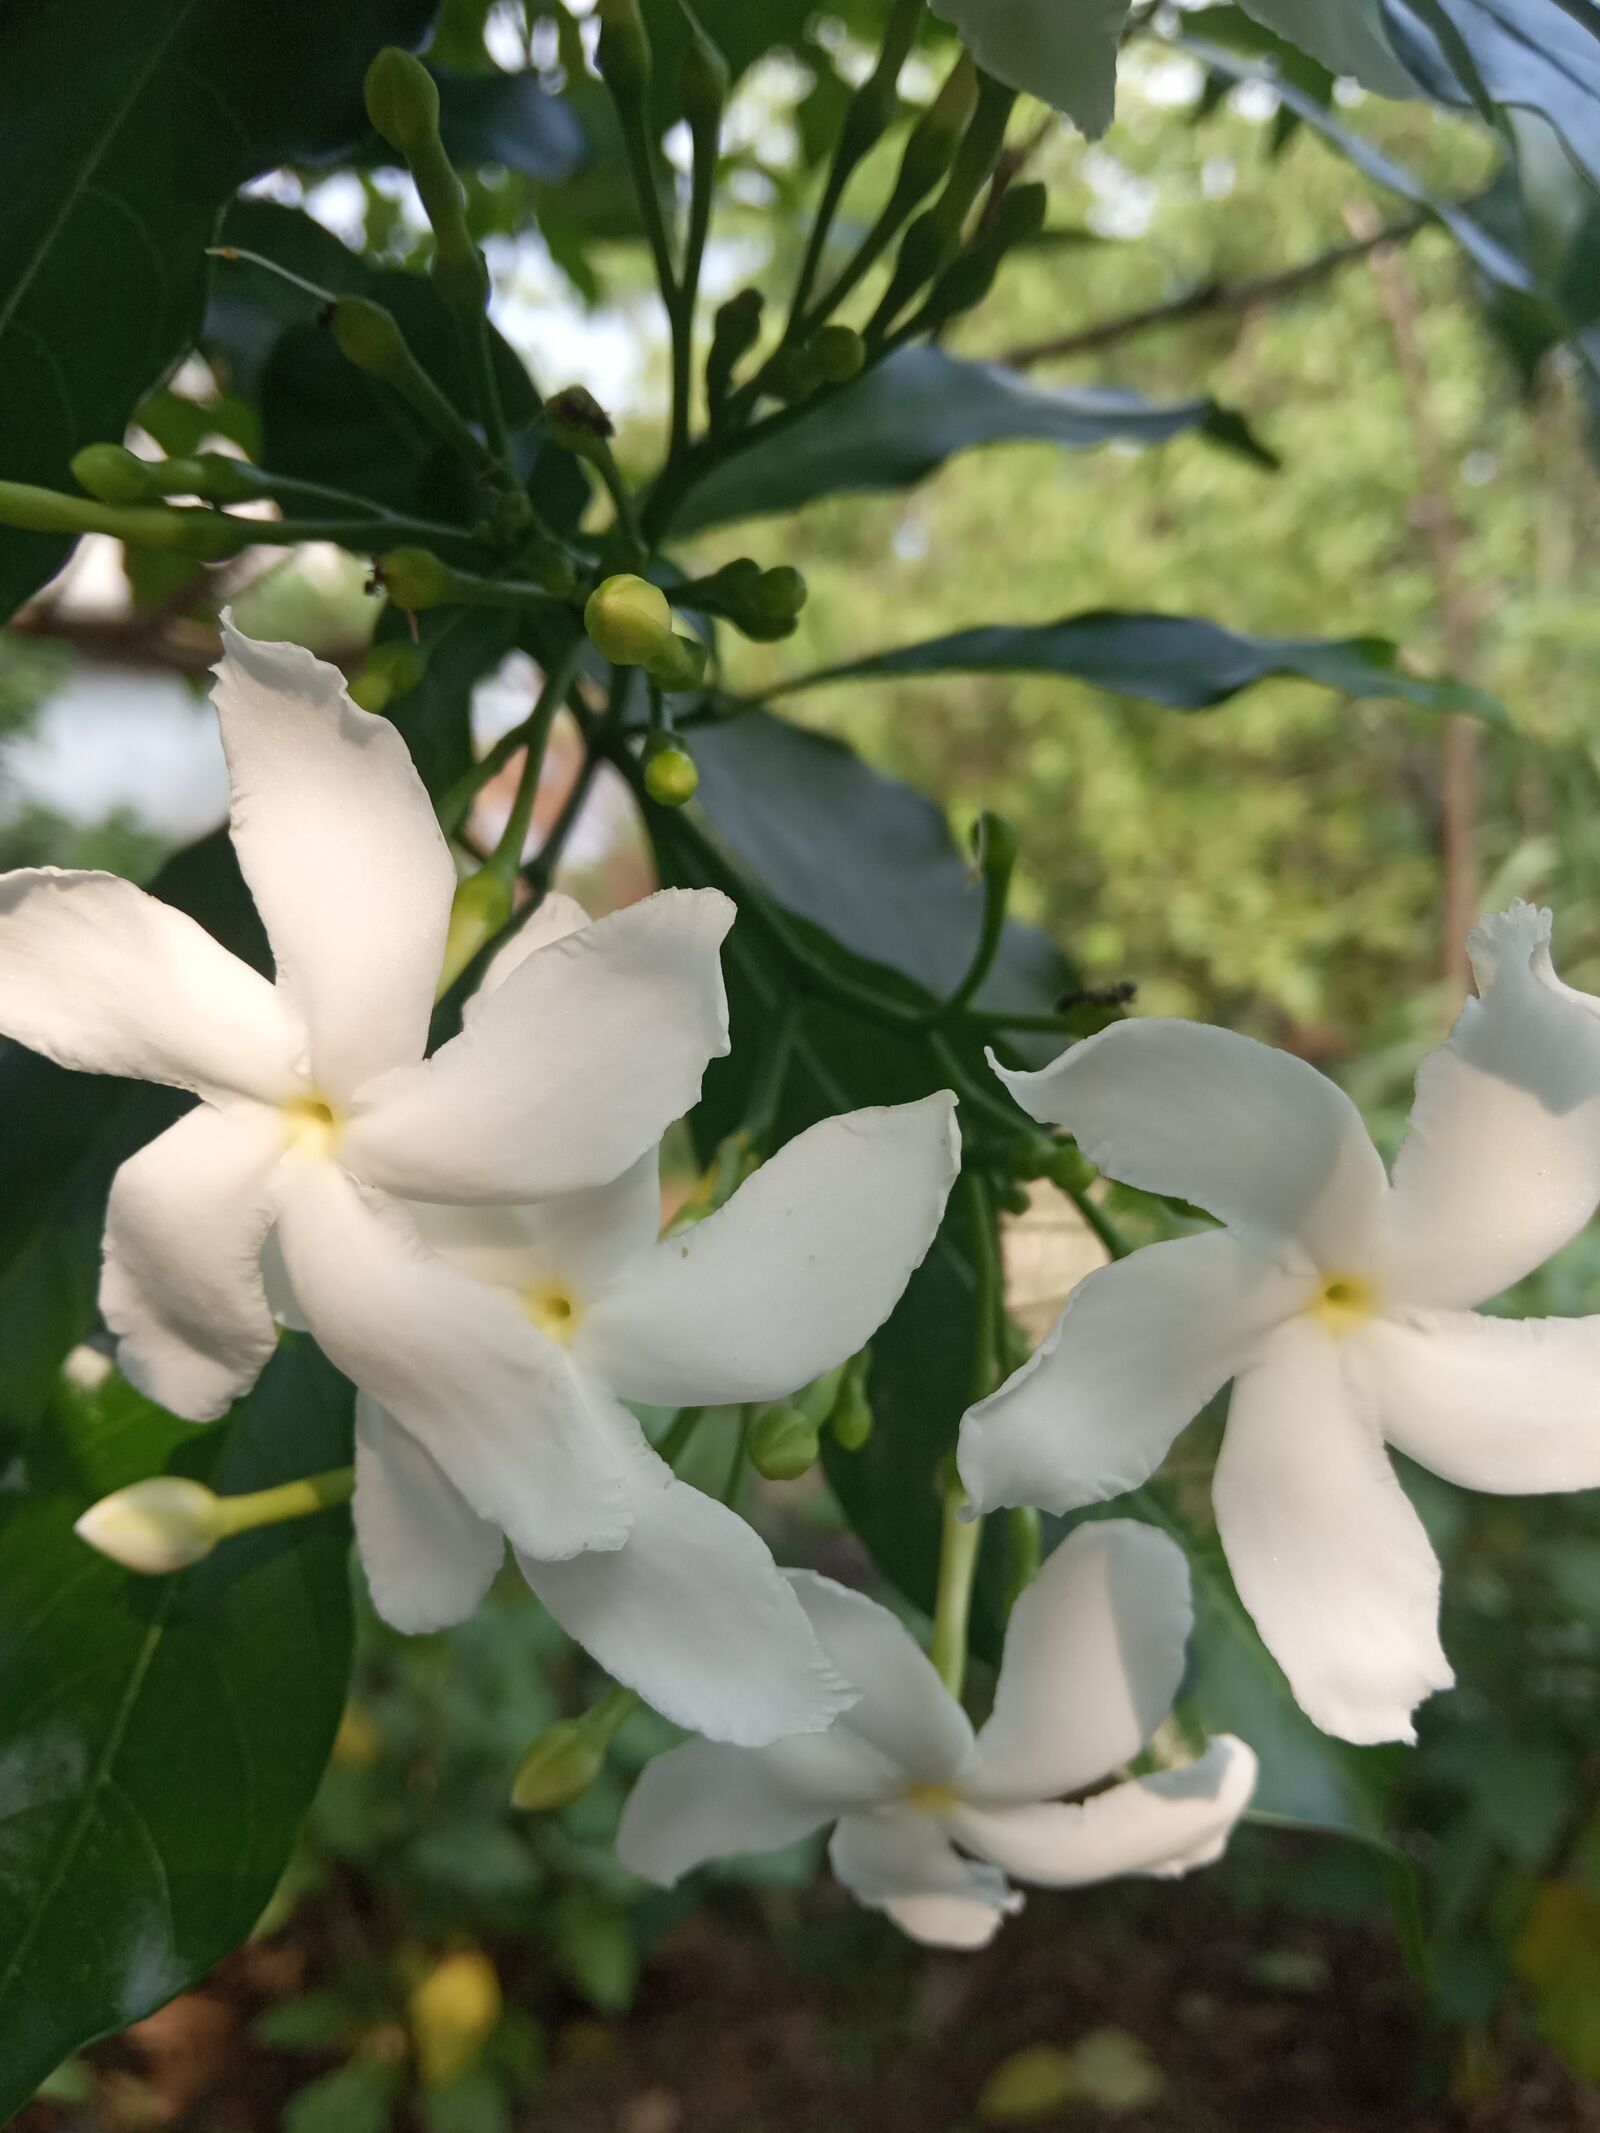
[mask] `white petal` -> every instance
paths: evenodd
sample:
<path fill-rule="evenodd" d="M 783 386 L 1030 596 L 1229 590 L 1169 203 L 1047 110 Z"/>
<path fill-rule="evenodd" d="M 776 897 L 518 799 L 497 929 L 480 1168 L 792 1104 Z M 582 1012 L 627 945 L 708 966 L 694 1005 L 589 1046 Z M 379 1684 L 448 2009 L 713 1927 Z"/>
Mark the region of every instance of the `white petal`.
<path fill-rule="evenodd" d="M 1131 1185 L 1198 1204 L 1265 1251 L 1298 1244 L 1317 1266 L 1340 1272 L 1366 1266 L 1387 1184 L 1382 1163 L 1352 1102 L 1336 1085 L 1299 1058 L 1230 1031 L 1181 1020 L 1153 1019 L 1122 1022 L 1074 1046 L 1038 1074 L 995 1070 L 1032 1117 L 1068 1128 L 1089 1160 L 1106 1173 Z"/>
<path fill-rule="evenodd" d="M 978 64 L 1008 86 L 1055 105 L 1090 139 L 1103 134 L 1113 118 L 1118 44 L 1129 15 L 1129 0 L 933 0 L 933 12 L 952 24 Z"/>
<path fill-rule="evenodd" d="M 842 1676 L 860 1691 L 861 1700 L 839 1722 L 891 1761 L 907 1782 L 944 1783 L 965 1772 L 973 1752 L 973 1731 L 963 1709 L 949 1694 L 932 1663 L 901 1622 L 889 1610 L 856 1591 L 814 1573 L 795 1570 L 786 1574 L 822 1645 Z"/>
<path fill-rule="evenodd" d="M 201 1104 L 118 1168 L 109 1197 L 99 1301 L 107 1325 L 119 1338 L 118 1364 L 129 1381 L 157 1403 L 192 1420 L 213 1420 L 250 1389 L 275 1349 L 277 1332 L 262 1276 L 262 1251 L 277 1212 L 277 1173 L 284 1154 L 284 1124 L 276 1109 L 243 1100 L 220 1110 Z"/>
<path fill-rule="evenodd" d="M 1512 1320 L 1443 1312 L 1413 1314 L 1404 1322 L 1375 1321 L 1352 1338 L 1353 1355 L 1376 1403 L 1379 1425 L 1390 1442 L 1413 1459 L 1461 1486 L 1494 1493 L 1531 1494 L 1600 1487 L 1600 1318 Z"/>
<path fill-rule="evenodd" d="M 421 1058 L 424 1049 L 455 884 L 455 870 L 422 783 L 395 726 L 352 705 L 339 672 L 295 644 L 258 642 L 240 635 L 224 616 L 224 650 L 214 695 L 231 782 L 231 838 L 273 947 L 279 987 L 302 1015 L 310 1035 L 313 1076 L 324 1093 L 347 1099 L 374 1075 Z"/>
<path fill-rule="evenodd" d="M 636 1783 L 622 1814 L 616 1841 L 617 1856 L 632 1872 L 666 1887 L 707 1861 L 782 1848 L 831 1821 L 849 1806 L 887 1797 L 895 1784 L 894 1775 L 858 1741 L 837 1728 L 752 1749 L 694 1740 L 653 1759 Z"/>
<path fill-rule="evenodd" d="M 970 1948 L 986 1944 L 1003 1918 L 1021 1908 L 1022 1900 L 991 1866 L 960 1856 L 936 1817 L 904 1804 L 846 1814 L 840 1819 L 829 1848 L 829 1863 L 836 1878 L 860 1903 L 885 1911 L 910 1936 L 935 1945 Z"/>
<path fill-rule="evenodd" d="M 591 1187 L 615 1177 L 659 1141 L 667 1125 L 693 1107 L 707 1062 L 727 1051 L 727 1011 L 718 952 L 735 908 L 719 891 L 661 891 L 542 948 L 521 962 L 456 1037 L 423 1065 L 385 1077 L 367 1092 L 345 1135 L 345 1153 L 359 1175 L 409 1198 L 461 1202 L 518 1202 Z"/>
<path fill-rule="evenodd" d="M 943 1092 L 917 1103 L 864 1110 L 825 1120 L 794 1139 L 743 1184 L 724 1208 L 663 1243 L 587 1312 L 573 1350 L 623 1397 L 665 1405 L 716 1404 L 782 1397 L 851 1356 L 886 1319 L 933 1240 L 960 1160 L 952 1096 Z"/>
<path fill-rule="evenodd" d="M 121 879 L 106 874 L 34 869 L 0 875 L 0 1032 L 70 1069 L 163 1083 L 215 1096 L 245 1093 L 271 1102 L 291 1097 L 304 1086 L 296 1067 L 304 1042 L 267 980 L 223 948 L 192 919 Z"/>
<path fill-rule="evenodd" d="M 520 1206 L 463 1206 L 418 1202 L 410 1209 L 428 1246 L 478 1279 L 512 1290 L 559 1282 L 582 1313 L 595 1296 L 653 1250 L 662 1227 L 658 1148 L 653 1148 L 611 1184 Z"/>
<path fill-rule="evenodd" d="M 1550 966 L 1550 913 L 1521 903 L 1476 927 L 1471 944 L 1481 997 L 1467 1001 L 1446 1043 L 1427 1056 L 1419 1070 L 1410 1125 L 1396 1162 L 1377 1275 L 1390 1302 L 1463 1307 L 1482 1302 L 1532 1271 L 1583 1227 L 1600 1199 L 1600 1003 L 1563 985 Z"/>
<path fill-rule="evenodd" d="M 1051 1887 L 1078 1886 L 1128 1874 L 1174 1876 L 1218 1858 L 1255 1789 L 1257 1758 L 1242 1741 L 1219 1735 L 1198 1760 L 1182 1768 L 1128 1780 L 1079 1803 L 1043 1803 L 987 1808 L 966 1805 L 951 1812 L 949 1826 L 957 1841 L 1020 1880 Z"/>
<path fill-rule="evenodd" d="M 354 1521 L 357 1542 L 375 1607 L 393 1627 L 409 1633 L 429 1632 L 464 1620 L 473 1613 L 494 1579 L 504 1554 L 504 1538 L 499 1526 L 480 1519 L 415 1437 L 364 1394 L 356 1402 Z"/>
<path fill-rule="evenodd" d="M 964 1790 L 984 1802 L 1033 1801 L 1083 1789 L 1138 1754 L 1170 1711 L 1182 1679 L 1192 1614 L 1187 1559 L 1174 1541 L 1148 1524 L 1109 1519 L 1079 1527 L 1057 1548 L 1011 1610 L 991 1717 L 978 1734 L 978 1763 Z"/>
<path fill-rule="evenodd" d="M 286 1163 L 279 1233 L 295 1296 L 317 1341 L 333 1363 L 415 1435 L 479 1517 L 498 1525 L 518 1546 L 551 1558 L 622 1545 L 630 1524 L 623 1472 L 612 1437 L 591 1412 L 562 1351 L 541 1336 L 507 1297 L 461 1273 L 425 1248 L 402 1207 L 360 1187 L 332 1162 L 291 1157 Z"/>
<path fill-rule="evenodd" d="M 1281 1329 L 1235 1385 L 1213 1489 L 1218 1529 L 1239 1594 L 1306 1713 L 1325 1731 L 1359 1743 L 1414 1739 L 1411 1712 L 1432 1691 L 1449 1687 L 1454 1679 L 1438 1638 L 1439 1567 L 1422 1526 L 1390 1467 L 1371 1406 L 1348 1370 L 1338 1342 L 1307 1319 Z"/>
<path fill-rule="evenodd" d="M 1244 11 L 1337 75 L 1351 77 L 1376 94 L 1397 99 L 1416 99 L 1421 92 L 1392 49 L 1382 26 L 1378 0 L 1241 0 Z"/>
<path fill-rule="evenodd" d="M 462 1018 L 464 1024 L 474 1021 L 482 1011 L 484 1003 L 529 956 L 540 949 L 586 928 L 591 922 L 589 915 L 576 900 L 558 891 L 547 891 L 530 916 L 490 959 L 478 986 L 463 1005 Z"/>
<path fill-rule="evenodd" d="M 519 1550 L 519 1563 L 530 1585 L 559 1623 L 604 1669 L 674 1722 L 717 1740 L 754 1748 L 785 1736 L 821 1731 L 855 1700 L 855 1691 L 832 1664 L 765 1544 L 748 1524 L 723 1504 L 684 1483 L 646 1446 L 633 1418 L 617 1408 L 612 1426 L 629 1434 L 632 1528 L 625 1546 L 615 1552 L 546 1564 Z"/>
<path fill-rule="evenodd" d="M 978 1510 L 1030 1504 L 1061 1514 L 1141 1485 L 1163 1460 L 1176 1434 L 1254 1353 L 1264 1335 L 1304 1302 L 1307 1284 L 1221 1232 L 1153 1245 L 1091 1273 L 1073 1290 L 1060 1321 L 1026 1365 L 962 1419 L 958 1458 L 962 1478 Z"/>

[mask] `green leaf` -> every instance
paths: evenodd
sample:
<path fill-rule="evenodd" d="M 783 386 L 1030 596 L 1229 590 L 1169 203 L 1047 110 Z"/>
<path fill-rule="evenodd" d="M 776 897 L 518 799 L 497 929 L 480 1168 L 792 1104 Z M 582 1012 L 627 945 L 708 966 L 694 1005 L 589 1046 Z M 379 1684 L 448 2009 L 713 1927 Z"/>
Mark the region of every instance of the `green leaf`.
<path fill-rule="evenodd" d="M 769 697 L 839 680 L 886 679 L 960 672 L 1057 673 L 1184 712 L 1208 709 L 1267 679 L 1295 676 L 1339 691 L 1352 699 L 1391 698 L 1434 711 L 1464 711 L 1501 724 L 1509 723 L 1497 701 L 1463 682 L 1415 676 L 1400 667 L 1398 647 L 1383 638 L 1319 639 L 1270 638 L 1235 632 L 1202 618 L 1100 609 L 1044 624 L 970 629 L 829 667 L 781 684 Z"/>
<path fill-rule="evenodd" d="M 283 2133 L 386 2133 L 398 2101 L 404 2069 L 382 2059 L 357 2059 L 307 2084 L 297 2092 L 282 2114 Z"/>
<path fill-rule="evenodd" d="M 340 1464 L 349 1458 L 352 1392 L 309 1342 L 289 1336 L 252 1394 L 226 1422 L 203 1432 L 178 1423 L 118 1385 L 81 1409 L 69 1406 L 29 1453 L 30 1494 L 7 1497 L 0 1525 L 0 1898 L 0 2116 L 18 2108 L 52 2067 L 83 2042 L 140 2018 L 194 1981 L 248 1933 L 270 1898 L 325 1764 L 344 1702 L 350 1640 L 347 1515 L 343 1511 L 247 1534 L 179 1578 L 144 1580 L 91 1553 L 71 1530 L 84 1507 L 111 1488 L 168 1465 L 239 1493 Z"/>
<path fill-rule="evenodd" d="M 838 392 L 804 405 L 700 475 L 671 517 L 679 535 L 728 522 L 796 509 L 830 494 L 905 488 L 921 480 L 954 455 L 983 445 L 1029 441 L 1085 450 L 1116 440 L 1155 444 L 1192 430 L 1270 467 L 1277 463 L 1237 416 L 1206 397 L 1156 404 L 1133 392 L 1111 387 L 1045 387 L 996 365 L 967 361 L 930 346 L 904 349 Z"/>
<path fill-rule="evenodd" d="M 1600 187 L 1600 8 L 1591 0 L 1383 0 L 1383 14 L 1391 39 L 1413 74 L 1444 102 L 1474 103 L 1492 120 L 1503 107 L 1537 113 L 1559 132 L 1571 158 L 1593 184 Z"/>
<path fill-rule="evenodd" d="M 432 12 L 432 0 L 277 0 L 78 0 L 69 21 L 45 0 L 14 0 L 0 15 L 0 373 L 0 463 L 9 479 L 67 487 L 69 458 L 86 442 L 121 438 L 130 414 L 192 343 L 201 313 L 208 245 L 222 206 L 245 181 L 282 162 L 329 156 L 367 131 L 361 89 L 365 67 L 381 44 L 420 39 Z M 66 543 L 7 531 L 0 538 L 0 615 L 8 614 L 60 565 Z"/>

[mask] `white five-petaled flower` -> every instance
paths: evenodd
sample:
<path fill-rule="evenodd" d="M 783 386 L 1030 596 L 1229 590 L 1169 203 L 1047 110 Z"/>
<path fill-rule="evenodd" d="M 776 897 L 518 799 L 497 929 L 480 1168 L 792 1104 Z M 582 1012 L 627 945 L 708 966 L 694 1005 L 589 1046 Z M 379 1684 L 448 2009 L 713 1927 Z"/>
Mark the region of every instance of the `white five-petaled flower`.
<path fill-rule="evenodd" d="M 649 1764 L 629 1799 L 618 1834 L 618 1856 L 644 1877 L 667 1885 L 709 1859 L 782 1847 L 831 1822 L 834 1876 L 862 1903 L 884 1910 L 907 1934 L 934 1945 L 980 1947 L 1021 1900 L 1006 1877 L 1059 1888 L 1130 1874 L 1177 1875 L 1217 1858 L 1254 1788 L 1257 1761 L 1244 1743 L 1222 1735 L 1191 1765 L 1122 1781 L 1072 1802 L 1141 1752 L 1169 1710 L 1180 1683 L 1191 1616 L 1187 1565 L 1180 1549 L 1153 1528 L 1119 1520 L 1080 1526 L 1052 1556 L 1012 1609 L 992 1715 L 977 1734 L 927 1658 L 888 1609 L 823 1577 L 792 1572 L 793 1585 L 824 1646 L 862 1698 L 825 1733 L 750 1750 L 691 1741 Z"/>
<path fill-rule="evenodd" d="M 852 1699 L 763 1543 L 737 1514 L 671 1475 L 623 1401 L 678 1407 L 766 1400 L 787 1394 L 853 1354 L 886 1318 L 935 1235 L 959 1159 L 951 1095 L 943 1092 L 918 1102 L 831 1117 L 795 1138 L 745 1182 L 723 1208 L 679 1234 L 660 1239 L 660 1192 L 656 1149 L 608 1186 L 523 1207 L 413 1207 L 428 1246 L 525 1315 L 544 1357 L 526 1392 L 525 1432 L 535 1439 L 545 1427 L 546 1386 L 558 1383 L 624 1472 L 630 1529 L 622 1548 L 559 1562 L 523 1545 L 517 1555 L 528 1581 L 556 1618 L 607 1670 L 677 1722 L 725 1741 L 759 1742 L 821 1726 Z M 502 1521 L 478 1514 L 417 1439 L 366 1397 L 357 1408 L 356 1531 L 378 1608 L 402 1629 L 429 1629 L 465 1617 L 477 1604 L 502 1559 Z M 495 963 L 465 1014 L 469 1033 L 525 959 L 589 926 L 579 905 L 552 895 Z"/>
<path fill-rule="evenodd" d="M 1420 1069 L 1410 1125 L 1390 1181 L 1350 1099 L 1306 1063 L 1228 1031 L 1160 1019 L 1117 1024 L 1036 1074 L 998 1072 L 1033 1117 L 1066 1127 L 1107 1175 L 1205 1207 L 1224 1228 L 1142 1250 L 1085 1278 L 1035 1357 L 963 1421 L 959 1469 L 978 1509 L 1017 1503 L 1064 1511 L 1138 1487 L 1157 1467 L 1177 1433 L 1231 1377 L 1232 1403 L 1212 1489 L 1217 1525 L 1239 1592 L 1303 1708 L 1323 1729 L 1360 1743 L 1411 1738 L 1414 1706 L 1453 1678 L 1438 1638 L 1439 1563 L 1385 1453 L 1385 1441 L 1454 1483 L 1483 1491 L 1534 1493 L 1600 1486 L 1600 1318 L 1513 1321 L 1470 1310 L 1524 1276 L 1583 1227 L 1600 1197 L 1600 1004 L 1561 985 L 1549 965 L 1550 914 L 1521 905 L 1478 926 L 1469 942 L 1480 994 Z"/>
<path fill-rule="evenodd" d="M 117 1172 L 108 1209 L 101 1302 L 129 1379 L 177 1414 L 209 1420 L 250 1387 L 275 1347 L 262 1253 L 275 1240 L 305 1320 L 332 1361 L 395 1416 L 466 1501 L 541 1558 L 622 1545 L 635 1489 L 626 1456 L 589 1417 L 557 1353 L 514 1305 L 429 1252 L 402 1200 L 515 1202 L 616 1179 L 694 1102 L 706 1062 L 728 1048 L 719 949 L 734 907 L 717 892 L 666 892 L 527 957 L 457 1039 L 423 1058 L 456 877 L 447 846 L 397 728 L 352 706 L 338 673 L 295 645 L 254 643 L 228 627 L 215 697 L 231 783 L 231 838 L 276 958 L 275 984 L 235 959 L 188 917 L 111 875 L 32 870 L 0 877 L 0 1031 L 70 1068 L 177 1085 L 203 1100 Z"/>

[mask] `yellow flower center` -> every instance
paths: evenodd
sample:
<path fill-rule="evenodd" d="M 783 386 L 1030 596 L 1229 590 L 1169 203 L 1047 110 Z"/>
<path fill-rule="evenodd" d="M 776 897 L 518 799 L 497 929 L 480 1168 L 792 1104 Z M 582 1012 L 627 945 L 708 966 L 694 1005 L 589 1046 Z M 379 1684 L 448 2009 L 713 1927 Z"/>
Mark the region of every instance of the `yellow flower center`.
<path fill-rule="evenodd" d="M 1373 1315 L 1377 1308 L 1377 1292 L 1371 1280 L 1362 1275 L 1344 1274 L 1326 1279 L 1309 1307 L 1311 1314 L 1334 1336 L 1347 1333 Z"/>
<path fill-rule="evenodd" d="M 344 1115 L 322 1097 L 311 1095 L 290 1100 L 281 1105 L 288 1145 L 298 1153 L 325 1158 L 331 1154 L 342 1131 Z"/>
<path fill-rule="evenodd" d="M 961 1795 L 957 1789 L 943 1784 L 919 1782 L 908 1786 L 905 1797 L 909 1805 L 929 1814 L 943 1814 L 961 1805 Z"/>
<path fill-rule="evenodd" d="M 581 1306 L 568 1288 L 558 1280 L 551 1280 L 525 1288 L 520 1298 L 524 1314 L 547 1337 L 561 1345 L 569 1343 L 576 1332 L 582 1316 Z"/>

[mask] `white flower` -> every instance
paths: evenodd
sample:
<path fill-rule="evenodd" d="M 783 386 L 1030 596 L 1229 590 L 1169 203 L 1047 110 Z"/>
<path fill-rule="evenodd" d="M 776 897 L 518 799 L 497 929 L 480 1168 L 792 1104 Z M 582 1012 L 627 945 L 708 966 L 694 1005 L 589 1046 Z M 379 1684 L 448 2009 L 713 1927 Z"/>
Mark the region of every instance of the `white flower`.
<path fill-rule="evenodd" d="M 650 1763 L 631 1795 L 618 1834 L 618 1857 L 645 1878 L 667 1885 L 707 1860 L 780 1847 L 834 1822 L 829 1862 L 841 1884 L 922 1942 L 968 1948 L 983 1945 L 1020 1901 L 1005 1877 L 1061 1888 L 1128 1874 L 1175 1876 L 1219 1857 L 1255 1786 L 1256 1758 L 1244 1743 L 1222 1735 L 1190 1766 L 1119 1782 L 1076 1802 L 1060 1798 L 1096 1785 L 1140 1752 L 1168 1712 L 1179 1686 L 1191 1616 L 1187 1565 L 1180 1549 L 1153 1528 L 1119 1520 L 1081 1526 L 1058 1548 L 1012 1609 L 992 1715 L 978 1734 L 902 1625 L 887 1609 L 822 1577 L 792 1572 L 792 1582 L 825 1648 L 863 1696 L 827 1733 L 752 1750 L 691 1741 Z"/>
<path fill-rule="evenodd" d="M 741 1186 L 724 1207 L 676 1236 L 660 1239 L 660 1189 L 654 1149 L 609 1187 L 522 1207 L 413 1208 L 423 1238 L 501 1307 L 513 1305 L 543 1354 L 524 1395 L 524 1435 L 537 1441 L 551 1385 L 581 1411 L 623 1475 L 630 1535 L 621 1550 L 556 1562 L 540 1549 L 518 1546 L 518 1562 L 541 1601 L 607 1670 L 676 1721 L 724 1740 L 761 1741 L 823 1725 L 851 1699 L 762 1541 L 731 1509 L 672 1477 L 623 1401 L 685 1407 L 782 1397 L 854 1354 L 885 1319 L 934 1238 L 959 1159 L 951 1095 L 943 1092 L 920 1102 L 833 1117 L 797 1136 Z M 471 1613 L 502 1559 L 502 1521 L 471 1506 L 409 1431 L 395 1425 L 378 1401 L 362 1399 L 357 1418 L 356 1530 L 377 1606 L 397 1627 L 428 1630 Z M 555 896 L 496 961 L 466 1014 L 469 1032 L 529 953 L 544 955 L 552 939 L 580 937 L 589 922 L 576 903 Z"/>
<path fill-rule="evenodd" d="M 733 907 L 715 892 L 667 892 L 528 958 L 458 1038 L 423 1060 L 455 880 L 448 849 L 397 729 L 351 705 L 336 671 L 292 645 L 254 643 L 227 627 L 216 698 L 232 788 L 232 840 L 277 959 L 275 986 L 229 954 L 189 918 L 111 875 L 32 870 L 0 877 L 0 1030 L 70 1068 L 173 1084 L 204 1100 L 117 1172 L 108 1210 L 101 1302 L 129 1379 L 160 1403 L 195 1420 L 216 1417 L 253 1383 L 276 1344 L 261 1258 L 273 1230 L 307 1323 L 332 1361 L 395 1414 L 466 1499 L 542 1556 L 620 1545 L 630 1526 L 627 1465 L 589 1421 L 550 1348 L 516 1308 L 429 1253 L 399 1198 L 514 1201 L 614 1179 L 694 1102 L 707 1059 L 726 1050 L 726 1010 L 717 952 Z M 526 1428 L 536 1398 L 542 1427 Z"/>
<path fill-rule="evenodd" d="M 963 1420 L 959 1467 L 977 1507 L 1022 1503 L 1063 1511 L 1136 1488 L 1157 1468 L 1177 1432 L 1231 1378 L 1236 1381 L 1213 1489 L 1217 1525 L 1240 1594 L 1305 1711 L 1325 1730 L 1361 1742 L 1411 1738 L 1414 1705 L 1453 1678 L 1438 1639 L 1439 1564 L 1383 1450 L 1386 1441 L 1457 1485 L 1532 1494 L 1600 1485 L 1600 1319 L 1511 1321 L 1469 1311 L 1529 1272 L 1585 1224 L 1600 1193 L 1600 1005 L 1562 986 L 1549 967 L 1550 915 L 1521 904 L 1476 928 L 1470 944 L 1480 992 L 1420 1070 L 1411 1122 L 1391 1183 L 1352 1103 L 1302 1061 L 1227 1031 L 1159 1019 L 1117 1024 L 1036 1074 L 999 1072 L 1033 1117 L 1070 1128 L 1086 1155 L 1112 1177 L 1207 1208 L 1224 1229 L 1146 1249 L 1088 1276 L 1031 1362 Z"/>

